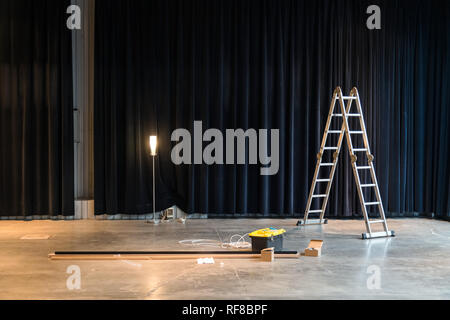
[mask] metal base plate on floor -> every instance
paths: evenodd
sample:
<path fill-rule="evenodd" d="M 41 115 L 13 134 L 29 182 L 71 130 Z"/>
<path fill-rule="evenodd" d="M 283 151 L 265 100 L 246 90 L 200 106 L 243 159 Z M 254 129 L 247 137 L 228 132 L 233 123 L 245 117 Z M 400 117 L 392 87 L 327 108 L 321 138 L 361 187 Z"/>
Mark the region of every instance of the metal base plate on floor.
<path fill-rule="evenodd" d="M 366 240 L 369 239 L 377 238 L 390 237 L 395 237 L 395 232 L 392 230 L 391 230 L 387 232 L 383 231 L 383 232 L 363 233 L 362 235 L 362 239 Z"/>
<path fill-rule="evenodd" d="M 321 220 L 319 219 L 308 219 L 305 224 L 303 219 L 298 221 L 297 226 L 312 225 L 317 225 L 328 224 L 328 220 L 326 219 Z"/>

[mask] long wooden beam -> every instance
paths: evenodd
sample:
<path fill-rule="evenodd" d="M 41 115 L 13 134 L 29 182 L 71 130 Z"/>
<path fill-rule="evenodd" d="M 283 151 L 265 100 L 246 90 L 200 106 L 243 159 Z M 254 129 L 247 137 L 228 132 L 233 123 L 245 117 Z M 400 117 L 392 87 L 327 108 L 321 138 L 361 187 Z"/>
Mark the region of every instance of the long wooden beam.
<path fill-rule="evenodd" d="M 247 251 L 163 251 L 151 251 L 147 252 L 131 251 L 105 252 L 87 251 L 69 252 L 56 252 L 48 255 L 51 260 L 180 260 L 206 258 L 223 259 L 261 259 L 261 252 Z M 279 251 L 275 253 L 275 258 L 285 258 L 295 259 L 300 257 L 300 253 L 297 251 Z"/>

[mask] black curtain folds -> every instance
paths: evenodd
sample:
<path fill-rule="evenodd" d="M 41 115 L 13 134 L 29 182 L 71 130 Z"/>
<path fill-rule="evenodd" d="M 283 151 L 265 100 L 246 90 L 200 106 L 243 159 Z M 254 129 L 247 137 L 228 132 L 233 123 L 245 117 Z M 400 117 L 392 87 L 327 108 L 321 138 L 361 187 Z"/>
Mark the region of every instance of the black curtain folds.
<path fill-rule="evenodd" d="M 38 215 L 53 216 L 61 215 L 68 216 L 74 214 L 73 175 L 72 77 L 71 32 L 66 27 L 66 9 L 71 1 L 49 0 L 9 0 L 0 2 L 0 186 L 0 216 L 12 216 L 21 217 Z"/>
<path fill-rule="evenodd" d="M 341 86 L 346 94 L 355 86 L 359 89 L 382 198 L 390 216 L 408 213 L 434 213 L 442 217 L 450 215 L 449 121 L 450 85 L 450 1 L 377 1 L 225 0 L 142 1 L 96 0 L 95 110 L 95 205 L 97 214 L 140 214 L 152 212 L 152 172 L 147 140 L 150 134 L 157 134 L 159 141 L 156 176 L 157 210 L 176 204 L 190 213 L 207 213 L 211 216 L 264 216 L 291 217 L 303 214 L 334 87 Z M 260 165 L 174 165 L 171 161 L 171 133 L 178 128 L 186 128 L 192 132 L 194 120 L 203 121 L 203 128 L 234 129 L 280 129 L 280 170 L 276 176 L 259 176 Z M 326 215 L 332 217 L 360 216 L 360 207 L 346 145 L 342 152 Z M 366 8 L 373 4 L 381 6 L 382 30 L 368 30 Z"/>

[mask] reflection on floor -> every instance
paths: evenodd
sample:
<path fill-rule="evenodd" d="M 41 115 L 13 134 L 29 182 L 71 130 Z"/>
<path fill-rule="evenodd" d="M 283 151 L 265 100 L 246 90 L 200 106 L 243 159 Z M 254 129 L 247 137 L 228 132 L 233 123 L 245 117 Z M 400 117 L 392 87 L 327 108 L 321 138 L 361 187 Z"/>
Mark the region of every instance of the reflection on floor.
<path fill-rule="evenodd" d="M 345 221 L 331 220 L 328 225 L 295 228 L 296 220 L 188 220 L 185 225 L 175 222 L 155 226 L 141 221 L 0 221 L 0 299 L 401 299 L 450 299 L 450 223 L 425 219 L 391 219 L 388 225 L 396 231 L 397 237 L 388 239 L 360 240 L 361 234 L 364 230 L 364 221 Z M 211 265 L 200 265 L 193 261 L 49 261 L 46 254 L 58 250 L 187 250 L 177 242 L 186 239 L 198 238 L 228 241 L 232 234 L 243 234 L 268 226 L 280 227 L 290 231 L 284 240 L 286 249 L 305 249 L 311 239 L 324 239 L 324 244 L 321 258 L 302 257 L 297 260 L 279 260 L 272 263 L 247 260 L 217 260 Z M 80 289 L 73 289 L 75 283 L 68 271 L 80 270 Z M 49 239 L 30 239 L 20 239 L 30 235 L 50 235 Z"/>

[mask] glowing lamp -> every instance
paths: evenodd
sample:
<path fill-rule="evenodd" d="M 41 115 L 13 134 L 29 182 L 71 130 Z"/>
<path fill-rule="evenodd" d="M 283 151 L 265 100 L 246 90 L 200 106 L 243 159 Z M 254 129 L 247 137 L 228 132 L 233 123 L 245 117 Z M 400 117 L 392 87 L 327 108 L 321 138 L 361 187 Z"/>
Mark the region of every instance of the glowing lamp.
<path fill-rule="evenodd" d="M 157 136 L 150 136 L 149 143 L 150 141 L 150 146 L 151 156 L 156 156 L 157 154 Z"/>

